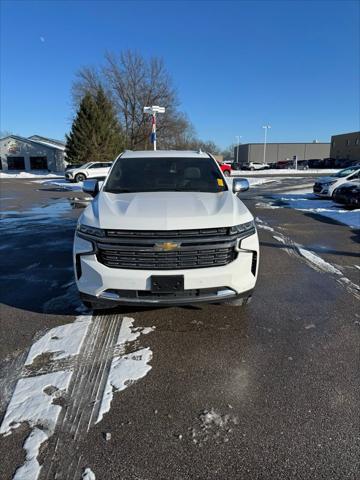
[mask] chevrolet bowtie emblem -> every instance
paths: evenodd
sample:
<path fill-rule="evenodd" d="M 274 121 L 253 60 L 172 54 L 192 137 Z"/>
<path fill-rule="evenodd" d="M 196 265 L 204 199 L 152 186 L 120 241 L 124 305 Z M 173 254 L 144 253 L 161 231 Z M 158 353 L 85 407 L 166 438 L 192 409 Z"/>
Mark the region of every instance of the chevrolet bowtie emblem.
<path fill-rule="evenodd" d="M 172 251 L 177 249 L 180 247 L 181 243 L 171 242 L 160 242 L 162 243 L 157 243 L 155 244 L 155 248 L 156 250 L 167 251 Z"/>

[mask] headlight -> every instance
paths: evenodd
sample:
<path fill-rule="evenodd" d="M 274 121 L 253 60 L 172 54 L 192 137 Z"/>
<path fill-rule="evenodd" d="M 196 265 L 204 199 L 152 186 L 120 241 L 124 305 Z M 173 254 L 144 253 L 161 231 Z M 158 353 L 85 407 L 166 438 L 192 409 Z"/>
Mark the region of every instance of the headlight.
<path fill-rule="evenodd" d="M 249 222 L 233 226 L 230 229 L 230 234 L 232 235 L 237 234 L 242 237 L 248 236 L 254 234 L 256 230 L 255 229 L 255 225 L 253 220 Z"/>
<path fill-rule="evenodd" d="M 324 183 L 321 184 L 322 187 L 327 187 L 335 183 L 336 183 L 337 180 L 333 181 L 332 181 Z"/>
<path fill-rule="evenodd" d="M 100 237 L 105 237 L 105 231 L 101 229 L 94 227 L 89 226 L 81 224 L 80 223 L 77 227 L 77 231 L 81 233 L 93 236 Z"/>

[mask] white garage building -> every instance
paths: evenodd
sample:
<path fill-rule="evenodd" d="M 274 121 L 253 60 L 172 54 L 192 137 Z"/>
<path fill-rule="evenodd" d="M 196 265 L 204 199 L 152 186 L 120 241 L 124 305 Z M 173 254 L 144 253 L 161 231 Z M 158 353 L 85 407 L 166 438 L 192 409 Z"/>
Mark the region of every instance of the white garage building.
<path fill-rule="evenodd" d="M 47 138 L 36 135 L 27 138 L 14 135 L 10 135 L 0 139 L 0 170 L 5 171 L 29 171 L 44 170 L 54 172 L 61 172 L 65 170 L 66 163 L 65 158 L 65 143 L 60 141 Z"/>

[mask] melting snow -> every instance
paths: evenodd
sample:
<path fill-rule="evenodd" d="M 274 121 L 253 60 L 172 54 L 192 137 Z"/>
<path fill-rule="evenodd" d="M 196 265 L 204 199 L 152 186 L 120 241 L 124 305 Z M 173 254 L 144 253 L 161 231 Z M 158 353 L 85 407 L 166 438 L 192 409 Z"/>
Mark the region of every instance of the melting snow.
<path fill-rule="evenodd" d="M 98 417 L 96 423 L 101 421 L 105 413 L 109 411 L 114 391 L 122 391 L 137 380 L 143 378 L 152 368 L 149 364 L 152 358 L 152 351 L 148 348 L 144 348 L 127 355 L 124 354 L 126 344 L 133 342 L 142 334 L 147 334 L 153 331 L 155 327 L 149 327 L 142 329 L 133 327 L 134 319 L 128 317 L 124 317 L 119 333 L 115 350 L 118 354 L 113 358 L 100 406 Z"/>
<path fill-rule="evenodd" d="M 17 469 L 15 474 L 12 480 L 34 480 L 38 478 L 41 468 L 41 467 L 37 459 L 39 452 L 41 444 L 48 440 L 48 435 L 42 430 L 36 427 L 35 427 L 27 438 L 24 444 L 24 448 L 26 452 L 26 457 L 25 462 L 22 466 Z"/>
<path fill-rule="evenodd" d="M 318 214 L 349 226 L 353 228 L 360 228 L 360 209 L 350 210 L 338 205 L 329 199 L 320 198 L 316 197 L 313 193 L 309 193 L 309 189 L 307 189 L 303 192 L 296 190 L 285 193 L 287 194 L 272 195 L 272 199 L 286 203 L 281 207 L 292 208 L 300 211 Z M 261 204 L 256 205 L 261 206 L 264 208 L 275 208 L 272 203 L 266 207 Z M 282 206 L 276 205 L 276 209 Z"/>
<path fill-rule="evenodd" d="M 54 432 L 58 417 L 62 407 L 53 403 L 53 400 L 58 397 L 59 393 L 64 392 L 68 389 L 71 380 L 72 372 L 66 371 L 61 371 L 33 377 L 22 378 L 18 381 L 13 395 L 0 428 L 0 433 L 7 434 L 24 422 L 28 423 L 32 429 L 23 446 L 26 452 L 26 458 L 25 462 L 16 472 L 14 479 L 18 480 L 37 479 L 39 475 L 41 467 L 37 460 L 38 454 L 41 444 L 49 438 Z"/>
<path fill-rule="evenodd" d="M 90 468 L 86 468 L 83 473 L 82 475 L 82 479 L 85 480 L 96 480 L 95 474 L 94 474 Z"/>
<path fill-rule="evenodd" d="M 79 352 L 91 321 L 91 316 L 80 316 L 74 323 L 68 324 L 53 328 L 32 345 L 25 363 L 26 365 L 30 365 L 38 355 L 39 356 L 45 352 L 54 353 L 53 358 L 58 359 L 65 358 L 71 356 L 77 355 Z"/>

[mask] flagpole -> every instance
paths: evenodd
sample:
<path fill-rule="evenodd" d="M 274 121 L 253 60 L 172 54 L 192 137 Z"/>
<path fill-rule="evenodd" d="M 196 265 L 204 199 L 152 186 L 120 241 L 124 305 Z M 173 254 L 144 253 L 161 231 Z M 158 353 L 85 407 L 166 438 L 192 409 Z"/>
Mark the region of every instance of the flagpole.
<path fill-rule="evenodd" d="M 153 148 L 155 152 L 157 148 L 156 127 L 156 114 L 159 113 L 165 113 L 165 107 L 153 106 L 151 107 L 144 107 L 143 111 L 147 114 L 151 114 L 152 116 L 152 123 L 151 140 L 153 144 Z"/>

